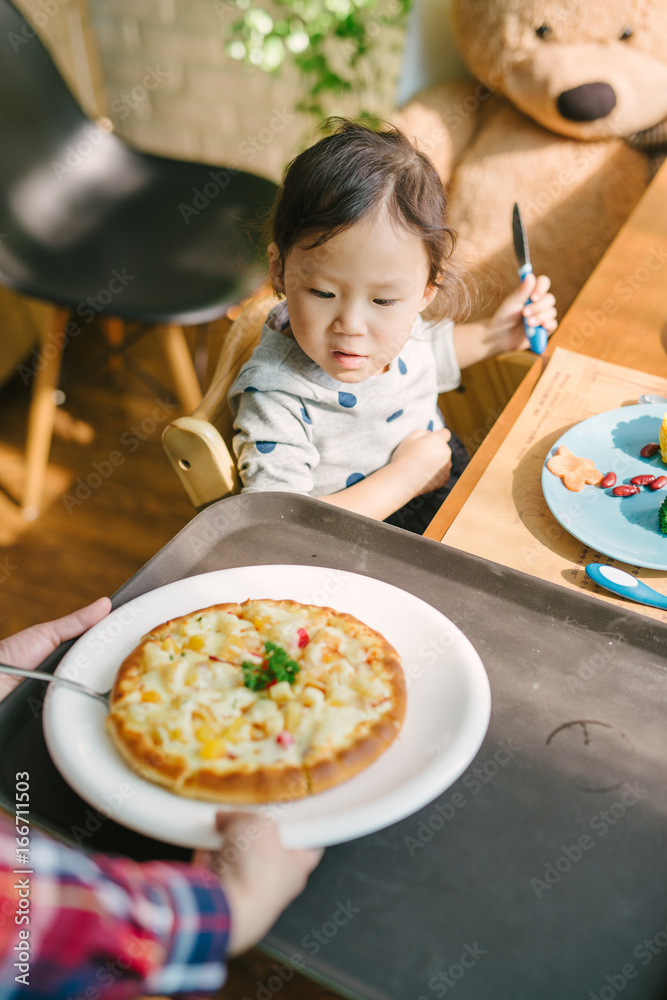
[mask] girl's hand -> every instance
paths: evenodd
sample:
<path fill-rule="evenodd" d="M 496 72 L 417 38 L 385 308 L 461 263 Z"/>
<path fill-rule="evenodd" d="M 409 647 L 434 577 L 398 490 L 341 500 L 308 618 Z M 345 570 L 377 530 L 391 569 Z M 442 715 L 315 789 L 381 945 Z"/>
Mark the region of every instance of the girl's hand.
<path fill-rule="evenodd" d="M 452 434 L 446 427 L 436 431 L 416 430 L 407 435 L 393 452 L 389 464 L 403 465 L 405 471 L 405 475 L 414 490 L 413 497 L 435 490 L 445 485 L 451 475 L 452 454 L 448 443 Z"/>
<path fill-rule="evenodd" d="M 236 955 L 250 947 L 266 934 L 282 911 L 305 887 L 309 875 L 319 862 L 324 852 L 320 849 L 287 850 L 281 843 L 277 824 L 272 817 L 259 813 L 233 813 L 219 812 L 216 816 L 216 827 L 223 837 L 220 852 L 197 851 L 192 859 L 195 864 L 208 868 L 219 875 L 230 908 L 231 924 L 229 955 Z"/>
<path fill-rule="evenodd" d="M 544 275 L 527 274 L 519 287 L 505 299 L 489 322 L 489 334 L 495 349 L 489 353 L 494 354 L 509 350 L 523 349 L 530 346 L 524 332 L 523 317 L 531 327 L 543 326 L 549 335 L 554 332 L 558 324 L 555 298 L 550 291 L 550 279 Z"/>

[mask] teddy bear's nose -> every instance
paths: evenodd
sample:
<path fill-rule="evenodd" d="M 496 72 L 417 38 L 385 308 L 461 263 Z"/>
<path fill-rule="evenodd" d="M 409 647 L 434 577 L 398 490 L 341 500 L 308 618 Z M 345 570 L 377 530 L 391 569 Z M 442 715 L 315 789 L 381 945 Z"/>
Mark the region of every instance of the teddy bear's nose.
<path fill-rule="evenodd" d="M 591 82 L 562 92 L 557 99 L 558 110 L 565 119 L 578 122 L 593 121 L 605 117 L 612 111 L 616 104 L 616 96 L 614 90 L 609 84 L 602 82 Z"/>

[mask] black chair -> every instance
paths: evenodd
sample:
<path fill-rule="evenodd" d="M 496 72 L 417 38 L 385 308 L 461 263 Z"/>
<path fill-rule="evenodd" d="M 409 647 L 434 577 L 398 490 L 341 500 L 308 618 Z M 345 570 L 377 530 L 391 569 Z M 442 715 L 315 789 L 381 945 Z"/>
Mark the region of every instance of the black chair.
<path fill-rule="evenodd" d="M 25 517 L 37 516 L 52 437 L 63 351 L 78 336 L 92 335 L 100 316 L 106 326 L 108 348 L 117 352 L 122 348 L 124 320 L 159 326 L 177 390 L 184 408 L 191 411 L 202 396 L 181 326 L 211 322 L 261 283 L 257 233 L 277 191 L 274 182 L 239 170 L 160 157 L 138 151 L 111 133 L 111 124 L 92 122 L 80 109 L 34 30 L 8 0 L 0 0 L 0 283 L 16 291 L 54 304 L 54 323 L 44 332 L 35 371 L 26 450 L 26 480 L 22 504 Z M 123 355 L 128 366 L 137 363 Z"/>

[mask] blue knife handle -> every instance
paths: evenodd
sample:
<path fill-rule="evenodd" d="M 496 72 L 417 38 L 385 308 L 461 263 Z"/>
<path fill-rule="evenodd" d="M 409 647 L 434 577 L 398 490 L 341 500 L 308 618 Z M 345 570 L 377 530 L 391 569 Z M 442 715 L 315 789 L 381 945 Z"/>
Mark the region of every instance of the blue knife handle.
<path fill-rule="evenodd" d="M 524 318 L 523 320 L 524 330 L 530 346 L 531 351 L 539 355 L 543 353 L 547 345 L 548 339 L 548 334 L 545 328 L 541 326 L 534 327 L 530 326 Z M 531 265 L 528 263 L 519 269 L 519 276 L 522 282 L 526 275 L 533 273 Z M 530 299 L 524 304 L 527 305 Z"/>

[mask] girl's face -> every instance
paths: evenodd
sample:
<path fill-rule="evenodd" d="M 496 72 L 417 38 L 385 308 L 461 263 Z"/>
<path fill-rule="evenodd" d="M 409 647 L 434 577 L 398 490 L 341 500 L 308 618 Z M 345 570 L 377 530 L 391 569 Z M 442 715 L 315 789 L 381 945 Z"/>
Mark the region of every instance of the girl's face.
<path fill-rule="evenodd" d="M 268 249 L 273 282 L 286 296 L 292 334 L 302 350 L 328 374 L 340 382 L 357 383 L 383 371 L 406 343 L 417 315 L 433 300 L 437 290 L 428 280 L 429 266 L 422 239 L 393 223 L 383 210 L 364 218 L 318 247 L 308 249 L 295 245 L 288 253 L 282 269 L 277 244 L 271 244 Z"/>

